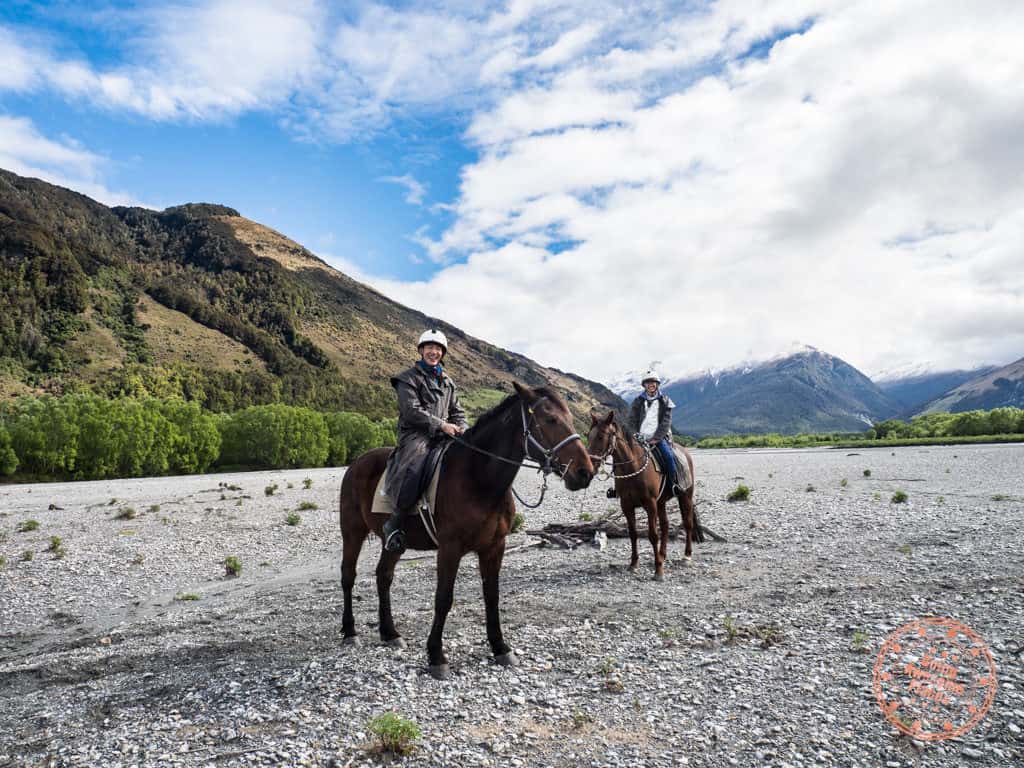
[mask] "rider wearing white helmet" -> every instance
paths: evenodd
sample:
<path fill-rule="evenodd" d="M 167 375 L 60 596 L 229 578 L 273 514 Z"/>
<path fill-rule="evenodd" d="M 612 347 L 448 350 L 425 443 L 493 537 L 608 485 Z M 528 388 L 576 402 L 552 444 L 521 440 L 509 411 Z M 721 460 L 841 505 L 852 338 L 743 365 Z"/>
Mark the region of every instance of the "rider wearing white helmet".
<path fill-rule="evenodd" d="M 644 390 L 633 402 L 630 409 L 630 426 L 633 432 L 639 435 L 658 451 L 670 483 L 675 483 L 675 466 L 674 453 L 671 446 L 671 411 L 675 406 L 671 399 L 660 391 L 661 377 L 653 367 L 645 373 L 641 382 Z"/>
<path fill-rule="evenodd" d="M 404 517 L 415 505 L 420 488 L 421 472 L 430 450 L 447 437 L 459 436 L 468 426 L 464 411 L 459 402 L 455 384 L 441 364 L 449 346 L 444 332 L 432 328 L 420 335 L 417 348 L 421 358 L 411 367 L 391 378 L 391 384 L 396 390 L 399 405 L 398 444 L 388 463 L 385 490 L 396 509 L 384 526 L 385 548 L 392 552 L 404 549 L 402 526 Z"/>

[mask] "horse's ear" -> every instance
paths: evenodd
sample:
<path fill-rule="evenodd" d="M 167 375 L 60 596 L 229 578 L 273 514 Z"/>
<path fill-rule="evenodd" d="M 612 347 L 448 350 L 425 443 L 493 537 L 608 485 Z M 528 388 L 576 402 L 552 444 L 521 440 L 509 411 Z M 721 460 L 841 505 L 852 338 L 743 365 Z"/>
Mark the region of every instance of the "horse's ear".
<path fill-rule="evenodd" d="M 528 404 L 537 398 L 531 388 L 522 385 L 513 380 L 512 384 L 516 392 L 522 401 Z"/>
<path fill-rule="evenodd" d="M 611 425 L 615 420 L 615 410 L 610 411 L 605 419 L 605 424 Z"/>
<path fill-rule="evenodd" d="M 597 413 L 593 410 L 591 410 L 590 413 L 592 423 L 592 427 L 598 424 L 599 420 Z"/>

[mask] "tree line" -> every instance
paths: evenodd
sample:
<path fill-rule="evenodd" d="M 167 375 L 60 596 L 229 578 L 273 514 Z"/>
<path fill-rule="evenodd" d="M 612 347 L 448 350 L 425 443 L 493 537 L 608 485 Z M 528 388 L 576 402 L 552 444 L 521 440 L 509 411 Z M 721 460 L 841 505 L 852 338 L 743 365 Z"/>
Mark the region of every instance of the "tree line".
<path fill-rule="evenodd" d="M 751 435 L 733 435 L 703 438 L 696 443 L 698 448 L 803 447 L 860 442 L 881 441 L 888 443 L 899 441 L 928 440 L 973 441 L 977 438 L 1016 435 L 1024 436 L 1024 409 L 1013 407 L 1002 407 L 986 411 L 976 410 L 957 413 L 929 413 L 908 420 L 891 419 L 876 423 L 865 432 L 805 433 L 794 435 L 769 434 Z"/>
<path fill-rule="evenodd" d="M 87 480 L 206 472 L 212 468 L 266 469 L 342 466 L 370 448 L 396 444 L 397 418 L 372 421 L 363 414 L 348 412 L 320 412 L 307 408 L 282 404 L 256 405 L 226 415 L 205 411 L 198 403 L 177 398 L 134 397 L 104 398 L 86 391 L 62 396 L 24 396 L 0 405 L 0 475 L 20 474 L 40 479 L 66 479 Z"/>

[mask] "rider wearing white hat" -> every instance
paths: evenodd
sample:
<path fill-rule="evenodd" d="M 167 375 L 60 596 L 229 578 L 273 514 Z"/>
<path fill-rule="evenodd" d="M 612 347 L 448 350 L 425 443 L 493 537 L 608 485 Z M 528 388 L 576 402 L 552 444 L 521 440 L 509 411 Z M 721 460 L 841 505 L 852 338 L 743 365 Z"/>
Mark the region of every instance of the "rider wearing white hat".
<path fill-rule="evenodd" d="M 659 452 L 670 483 L 675 482 L 675 466 L 674 453 L 671 446 L 671 411 L 675 406 L 671 399 L 660 391 L 661 377 L 653 367 L 645 372 L 641 382 L 644 390 L 633 402 L 630 409 L 630 426 L 634 433 L 638 434 Z"/>
<path fill-rule="evenodd" d="M 464 411 L 459 402 L 455 384 L 441 366 L 449 346 L 444 332 L 433 328 L 422 333 L 416 346 L 421 358 L 411 367 L 391 378 L 391 384 L 396 390 L 399 405 L 398 444 L 388 463 L 385 490 L 396 509 L 384 526 L 385 548 L 392 552 L 404 549 L 402 526 L 404 516 L 415 506 L 423 465 L 431 449 L 447 437 L 459 436 L 468 426 Z"/>

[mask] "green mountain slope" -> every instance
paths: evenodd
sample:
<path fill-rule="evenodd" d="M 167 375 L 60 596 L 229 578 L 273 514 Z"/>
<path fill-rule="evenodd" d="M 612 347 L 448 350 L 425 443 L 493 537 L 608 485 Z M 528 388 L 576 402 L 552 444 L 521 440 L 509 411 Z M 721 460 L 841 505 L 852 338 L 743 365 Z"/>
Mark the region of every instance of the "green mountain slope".
<path fill-rule="evenodd" d="M 562 391 L 579 419 L 595 404 L 621 408 L 623 402 L 603 385 L 549 368 L 465 334 L 457 328 L 403 306 L 340 273 L 296 243 L 222 205 L 193 204 L 157 211 L 138 208 L 109 208 L 75 192 L 0 170 L 0 383 L 0 394 L 88 389 L 106 394 L 146 392 L 163 396 L 179 394 L 215 410 L 232 410 L 252 403 L 283 402 L 322 408 L 359 410 L 375 417 L 394 414 L 394 396 L 387 377 L 413 361 L 416 338 L 425 326 L 440 327 L 449 337 L 452 350 L 446 363 L 477 411 L 492 405 L 514 378 L 530 385 L 548 381 Z"/>

